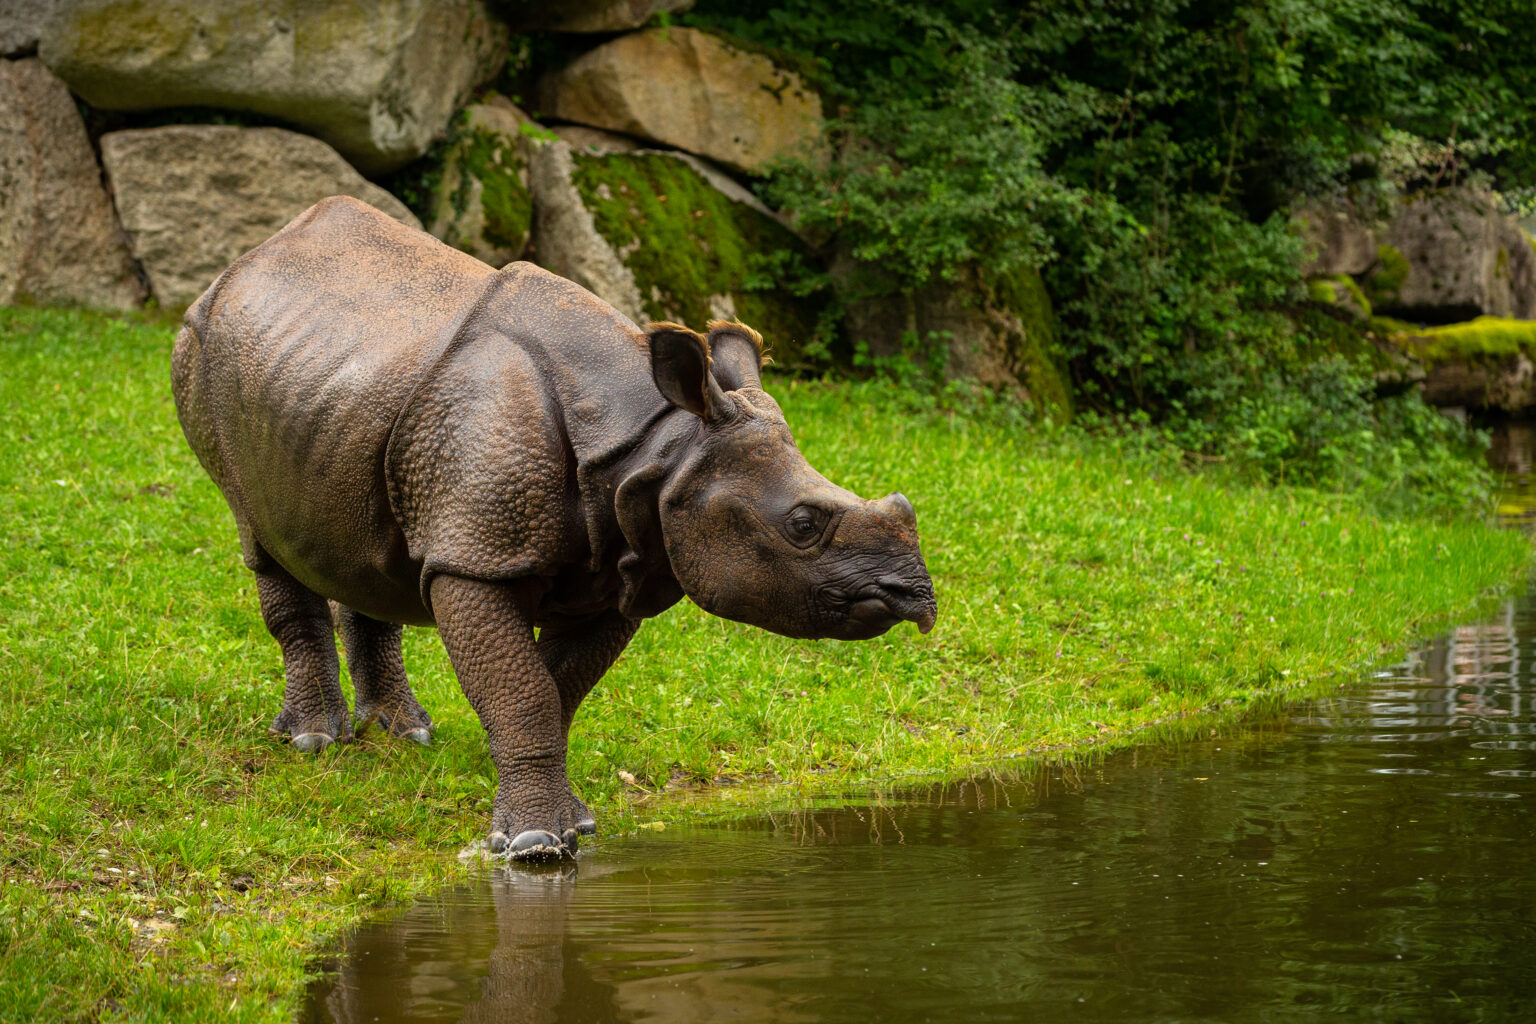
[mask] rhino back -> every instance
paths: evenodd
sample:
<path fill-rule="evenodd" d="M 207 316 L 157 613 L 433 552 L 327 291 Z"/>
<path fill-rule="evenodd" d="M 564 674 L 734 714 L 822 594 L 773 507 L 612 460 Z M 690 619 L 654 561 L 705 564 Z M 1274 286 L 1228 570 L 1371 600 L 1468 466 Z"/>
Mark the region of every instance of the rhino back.
<path fill-rule="evenodd" d="M 385 449 L 395 420 L 497 273 L 493 269 L 348 197 L 333 197 L 315 205 L 274 236 L 236 261 L 187 313 L 187 328 L 197 336 L 176 376 L 177 405 L 189 440 L 201 458 L 221 487 L 239 523 L 248 561 L 259 570 L 263 550 L 308 587 L 366 613 L 398 621 L 426 621 L 403 536 L 389 508 L 384 469 Z"/>

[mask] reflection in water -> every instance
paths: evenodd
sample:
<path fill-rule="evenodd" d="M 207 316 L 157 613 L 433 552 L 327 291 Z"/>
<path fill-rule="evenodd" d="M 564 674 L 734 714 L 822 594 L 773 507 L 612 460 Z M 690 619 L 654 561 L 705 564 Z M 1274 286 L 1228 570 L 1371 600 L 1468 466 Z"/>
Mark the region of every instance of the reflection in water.
<path fill-rule="evenodd" d="M 1482 624 L 1463 626 L 1336 698 L 1304 704 L 1232 736 L 1126 753 L 1092 766 L 1056 767 L 1021 780 L 969 782 L 910 793 L 887 805 L 823 806 L 801 813 L 603 841 L 565 872 L 498 870 L 351 936 L 337 970 L 312 989 L 307 1021 L 738 1021 L 1295 1020 L 1329 1012 L 1385 1020 L 1530 1019 L 1536 988 L 1536 600 L 1522 597 Z"/>

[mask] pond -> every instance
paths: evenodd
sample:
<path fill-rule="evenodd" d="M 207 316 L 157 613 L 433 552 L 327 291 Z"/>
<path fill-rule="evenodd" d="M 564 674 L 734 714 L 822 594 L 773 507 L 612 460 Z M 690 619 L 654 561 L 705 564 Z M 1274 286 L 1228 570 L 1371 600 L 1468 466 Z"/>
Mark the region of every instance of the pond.
<path fill-rule="evenodd" d="M 604 839 L 566 870 L 496 869 L 350 935 L 331 972 L 313 986 L 302 1020 L 315 1022 L 972 1021 L 1304 1019 L 1328 1013 L 1388 1020 L 1529 1019 L 1536 1001 L 1536 598 L 1510 599 L 1492 618 L 1454 628 L 1400 663 L 1316 701 L 1195 741 L 1131 751 L 1092 764 L 1041 769 L 1020 779 L 985 779 L 741 821 Z M 1516 426 L 1500 433 L 1493 457 L 1514 473 L 1503 513 L 1520 520 L 1536 502 L 1531 474 L 1536 432 Z"/>

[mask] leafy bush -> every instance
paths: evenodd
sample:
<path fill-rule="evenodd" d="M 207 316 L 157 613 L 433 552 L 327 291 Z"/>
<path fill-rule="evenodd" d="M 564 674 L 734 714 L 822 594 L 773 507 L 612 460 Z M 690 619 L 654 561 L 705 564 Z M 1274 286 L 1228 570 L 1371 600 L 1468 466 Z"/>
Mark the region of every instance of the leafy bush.
<path fill-rule="evenodd" d="M 1110 421 L 1144 420 L 1191 452 L 1228 459 L 1262 477 L 1374 489 L 1384 496 L 1427 487 L 1432 501 L 1479 485 L 1479 472 L 1458 466 L 1479 439 L 1408 398 L 1376 402 L 1369 368 L 1356 361 L 1360 337 L 1340 343 L 1341 326 L 1320 332 L 1308 315 L 1297 240 L 1288 231 L 1287 210 L 1296 199 L 1349 187 L 1364 196 L 1482 176 L 1531 208 L 1536 200 L 1536 108 L 1529 104 L 1536 25 L 1513 0 L 1292 0 L 1201 2 L 1193 0 L 941 0 L 923 4 L 894 0 L 852 6 L 817 0 L 703 0 L 688 20 L 799 55 L 832 105 L 830 161 L 782 165 L 763 190 L 831 250 L 872 269 L 891 291 L 913 291 L 969 265 L 1041 267 L 1060 315 L 1060 342 L 1083 407 Z M 1416 445 L 1429 474 L 1407 470 L 1406 445 Z"/>

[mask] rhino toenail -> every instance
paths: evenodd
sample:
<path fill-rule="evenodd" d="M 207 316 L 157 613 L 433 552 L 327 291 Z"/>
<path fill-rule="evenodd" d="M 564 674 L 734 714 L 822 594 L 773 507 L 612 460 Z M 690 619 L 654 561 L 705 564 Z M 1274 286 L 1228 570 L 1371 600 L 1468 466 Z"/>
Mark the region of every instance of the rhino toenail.
<path fill-rule="evenodd" d="M 335 742 L 335 738 L 328 734 L 317 732 L 306 732 L 293 737 L 291 742 L 296 749 L 308 753 L 320 752 L 330 745 Z"/>

